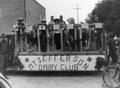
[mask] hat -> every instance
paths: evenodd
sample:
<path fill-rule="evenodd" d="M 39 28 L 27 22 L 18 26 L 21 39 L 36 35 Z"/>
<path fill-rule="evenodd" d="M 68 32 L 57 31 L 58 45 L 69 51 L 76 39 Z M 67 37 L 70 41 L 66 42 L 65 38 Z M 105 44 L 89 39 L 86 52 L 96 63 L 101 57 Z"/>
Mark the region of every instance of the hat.
<path fill-rule="evenodd" d="M 57 18 L 53 20 L 54 22 L 55 23 L 61 21 Z"/>
<path fill-rule="evenodd" d="M 107 38 L 112 38 L 116 35 L 115 34 L 114 32 L 110 32 L 109 34 L 108 32 Z"/>
<path fill-rule="evenodd" d="M 70 18 L 66 20 L 69 22 L 70 23 L 74 23 L 74 18 Z"/>
<path fill-rule="evenodd" d="M 24 21 L 24 19 L 23 18 L 19 18 L 16 20 L 20 21 Z"/>
<path fill-rule="evenodd" d="M 41 22 L 42 23 L 46 23 L 46 19 L 42 19 Z"/>
<path fill-rule="evenodd" d="M 1 35 L 2 38 L 5 38 L 6 36 L 3 32 Z"/>

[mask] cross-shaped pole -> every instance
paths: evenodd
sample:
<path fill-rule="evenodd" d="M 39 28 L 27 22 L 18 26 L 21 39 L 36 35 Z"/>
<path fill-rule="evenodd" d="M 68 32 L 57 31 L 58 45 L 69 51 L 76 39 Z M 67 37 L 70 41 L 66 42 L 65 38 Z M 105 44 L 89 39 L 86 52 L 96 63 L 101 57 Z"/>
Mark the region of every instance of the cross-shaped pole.
<path fill-rule="evenodd" d="M 78 3 L 76 8 L 75 8 L 77 11 L 77 23 L 79 23 L 79 10 L 82 8 L 79 8 Z"/>

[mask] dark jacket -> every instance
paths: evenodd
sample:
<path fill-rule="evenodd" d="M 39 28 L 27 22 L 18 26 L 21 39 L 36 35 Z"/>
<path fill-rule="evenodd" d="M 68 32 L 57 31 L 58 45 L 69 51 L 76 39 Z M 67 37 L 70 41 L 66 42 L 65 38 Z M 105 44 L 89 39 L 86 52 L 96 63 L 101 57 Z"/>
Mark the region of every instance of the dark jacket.
<path fill-rule="evenodd" d="M 0 43 L 0 71 L 2 72 L 4 68 L 5 70 L 8 65 L 8 46 L 6 40 L 2 40 Z"/>

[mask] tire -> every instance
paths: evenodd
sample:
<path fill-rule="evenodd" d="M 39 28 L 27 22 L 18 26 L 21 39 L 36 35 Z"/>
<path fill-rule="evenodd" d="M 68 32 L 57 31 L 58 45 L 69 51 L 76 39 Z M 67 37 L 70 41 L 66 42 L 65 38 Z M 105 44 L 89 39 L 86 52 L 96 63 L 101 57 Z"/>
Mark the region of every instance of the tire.
<path fill-rule="evenodd" d="M 103 75 L 103 81 L 108 88 L 118 88 L 120 85 L 119 76 L 119 72 L 116 67 L 111 67 L 107 68 Z"/>
<path fill-rule="evenodd" d="M 4 84 L 0 82 L 0 88 L 6 88 Z"/>
<path fill-rule="evenodd" d="M 1 77 L 0 78 L 0 88 L 13 88 L 11 86 L 8 82 L 8 81 Z"/>

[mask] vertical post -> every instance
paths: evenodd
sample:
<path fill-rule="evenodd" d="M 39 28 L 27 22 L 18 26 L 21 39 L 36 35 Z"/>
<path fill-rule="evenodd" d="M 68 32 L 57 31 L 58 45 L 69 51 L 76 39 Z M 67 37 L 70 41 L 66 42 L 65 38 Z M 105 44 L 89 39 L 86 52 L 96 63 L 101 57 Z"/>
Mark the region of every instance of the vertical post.
<path fill-rule="evenodd" d="M 24 47 L 25 45 L 25 51 L 27 51 L 27 38 L 26 33 L 24 37 L 25 37 L 25 42 Z M 25 25 L 26 26 L 25 29 L 25 33 L 27 30 L 27 25 Z"/>
<path fill-rule="evenodd" d="M 46 31 L 47 37 L 47 51 L 49 52 L 50 51 L 49 40 L 50 35 L 49 34 L 49 29 L 47 27 Z"/>
<path fill-rule="evenodd" d="M 92 45 L 91 42 L 92 44 L 91 37 L 91 25 L 89 28 L 89 48 L 92 49 Z"/>
<path fill-rule="evenodd" d="M 104 27 L 104 23 L 102 23 L 102 37 L 101 35 L 102 41 L 102 51 L 106 50 L 105 49 L 105 44 L 106 38 L 105 34 L 106 34 Z"/>
<path fill-rule="evenodd" d="M 17 54 L 17 52 L 21 52 L 21 44 L 20 44 L 20 40 L 18 44 L 17 36 L 18 37 L 17 31 L 18 31 L 18 27 L 16 27 L 17 25 L 14 25 L 15 30 L 14 33 L 16 33 L 14 34 L 14 38 L 15 38 L 14 41 L 15 42 L 15 56 Z M 16 31 L 17 30 L 17 31 Z"/>
<path fill-rule="evenodd" d="M 75 44 L 75 50 L 77 50 L 77 28 L 75 26 L 74 32 Z"/>
<path fill-rule="evenodd" d="M 77 23 L 79 23 L 79 12 L 78 3 L 77 5 L 77 9 L 76 7 L 77 11 Z"/>
<path fill-rule="evenodd" d="M 53 52 L 55 50 L 54 39 L 54 29 L 52 32 L 52 44 Z"/>
<path fill-rule="evenodd" d="M 54 25 L 53 22 L 50 26 L 50 30 L 52 34 L 52 51 L 54 51 Z"/>
<path fill-rule="evenodd" d="M 24 19 L 26 24 L 26 18 L 27 20 L 26 16 L 27 18 L 26 7 L 26 0 L 24 0 L 24 10 L 25 18 Z M 30 0 L 28 0 L 28 1 L 29 1 Z"/>
<path fill-rule="evenodd" d="M 26 21 L 27 17 L 26 19 L 27 15 L 26 10 L 26 0 L 24 0 L 24 16 L 25 14 L 24 18 L 25 24 L 27 24 Z M 25 49 L 26 52 L 27 48 L 27 36 L 25 35 L 24 37 L 25 39 L 23 47 L 23 51 Z M 26 28 L 25 31 L 26 33 Z M 26 25 L 26 27 L 27 27 L 27 26 Z"/>
<path fill-rule="evenodd" d="M 61 28 L 61 49 L 63 52 L 63 28 Z"/>
<path fill-rule="evenodd" d="M 23 41 L 22 40 L 23 38 L 20 34 L 20 51 L 23 52 Z"/>
<path fill-rule="evenodd" d="M 105 34 L 104 35 L 105 40 L 104 38 L 104 48 L 106 52 L 107 49 L 107 41 L 106 36 L 107 38 L 107 33 L 104 29 Z"/>
<path fill-rule="evenodd" d="M 15 56 L 17 54 L 16 51 L 18 52 L 17 49 L 17 34 L 15 30 L 15 36 L 14 34 L 15 41 L 14 39 L 15 43 Z"/>
<path fill-rule="evenodd" d="M 40 46 L 40 38 L 39 34 L 40 36 L 39 28 L 38 26 L 37 30 L 37 34 L 38 40 L 38 51 L 39 53 L 41 49 Z"/>
<path fill-rule="evenodd" d="M 82 30 L 78 25 L 79 31 L 80 36 L 79 34 L 80 39 L 80 51 L 82 51 Z"/>
<path fill-rule="evenodd" d="M 75 8 L 77 11 L 77 23 L 79 23 L 79 9 L 82 9 L 78 7 L 78 3 L 76 8 Z"/>

